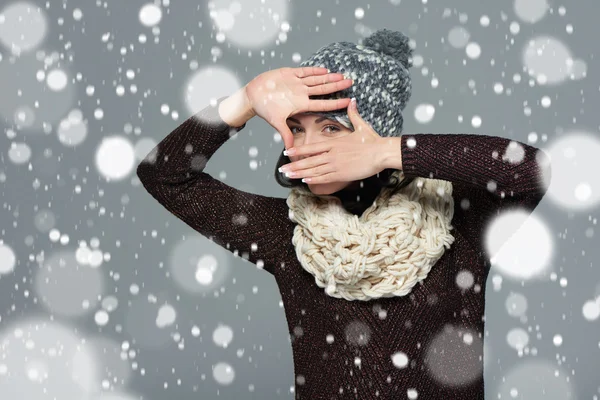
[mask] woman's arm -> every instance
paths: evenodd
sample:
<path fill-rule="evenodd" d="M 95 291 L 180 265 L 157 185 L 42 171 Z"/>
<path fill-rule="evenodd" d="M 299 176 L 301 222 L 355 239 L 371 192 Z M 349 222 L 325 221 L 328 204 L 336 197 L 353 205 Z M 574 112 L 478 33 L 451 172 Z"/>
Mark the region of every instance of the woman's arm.
<path fill-rule="evenodd" d="M 453 197 L 455 201 L 455 210 L 453 223 L 481 255 L 484 251 L 483 244 L 485 230 L 491 220 L 503 211 L 515 207 L 531 213 L 537 206 L 546 192 L 551 173 L 550 160 L 546 153 L 535 147 L 509 139 L 493 136 L 469 134 L 405 134 L 397 138 L 385 138 L 388 144 L 384 160 L 385 168 L 401 169 L 407 177 L 420 177 L 446 180 L 453 183 Z M 521 226 L 515 226 L 514 231 L 518 230 Z"/>
<path fill-rule="evenodd" d="M 218 111 L 220 118 L 227 124 L 232 127 L 241 127 L 238 131 L 242 129 L 246 122 L 255 116 L 256 114 L 247 95 L 246 86 L 244 86 L 232 95 L 219 102 Z"/>
<path fill-rule="evenodd" d="M 223 120 L 219 111 L 222 104 L 228 97 L 218 99 L 216 107 L 208 106 L 185 121 L 165 137 L 145 158 L 137 167 L 137 175 L 147 191 L 165 208 L 199 233 L 235 254 L 240 253 L 241 257 L 271 273 L 283 255 L 291 235 L 283 234 L 283 230 L 288 227 L 288 210 L 285 199 L 258 195 L 239 190 L 225 184 L 203 171 L 209 159 L 231 136 L 245 127 L 245 123 L 237 127 L 232 127 Z M 229 121 L 239 121 L 244 118 L 229 109 Z M 243 115 L 248 110 L 238 108 Z"/>

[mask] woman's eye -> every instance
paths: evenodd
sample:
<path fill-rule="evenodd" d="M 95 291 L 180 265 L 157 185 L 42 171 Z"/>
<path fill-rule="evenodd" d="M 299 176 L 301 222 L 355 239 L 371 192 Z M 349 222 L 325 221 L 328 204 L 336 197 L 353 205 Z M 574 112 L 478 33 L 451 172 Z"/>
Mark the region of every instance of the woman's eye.
<path fill-rule="evenodd" d="M 333 125 L 328 125 L 324 127 L 324 129 L 331 128 L 335 129 L 334 130 L 329 132 L 330 133 L 335 133 L 339 131 L 340 130 L 337 126 Z M 290 131 L 294 134 L 294 129 L 303 129 L 299 127 L 290 127 Z"/>

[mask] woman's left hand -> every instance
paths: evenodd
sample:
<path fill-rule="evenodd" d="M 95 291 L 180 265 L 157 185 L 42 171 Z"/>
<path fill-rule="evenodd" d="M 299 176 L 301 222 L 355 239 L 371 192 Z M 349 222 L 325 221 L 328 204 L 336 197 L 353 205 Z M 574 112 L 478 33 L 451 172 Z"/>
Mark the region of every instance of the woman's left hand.
<path fill-rule="evenodd" d="M 380 172 L 384 169 L 380 160 L 383 152 L 383 138 L 375 132 L 369 123 L 362 119 L 357 110 L 355 101 L 351 101 L 348 106 L 347 112 L 354 129 L 352 133 L 334 139 L 298 146 L 288 150 L 287 155 L 299 156 L 304 155 L 309 157 L 283 165 L 282 172 L 294 172 L 295 174 L 289 177 L 296 179 L 305 178 L 307 183 L 320 184 L 324 183 L 354 181 L 367 178 Z M 320 154 L 316 156 L 309 156 L 313 154 Z"/>

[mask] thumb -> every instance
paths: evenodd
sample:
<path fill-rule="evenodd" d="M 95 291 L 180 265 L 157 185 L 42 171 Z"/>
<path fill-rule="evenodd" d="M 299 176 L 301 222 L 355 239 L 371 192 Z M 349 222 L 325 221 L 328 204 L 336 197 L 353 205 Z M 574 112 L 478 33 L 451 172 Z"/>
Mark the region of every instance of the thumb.
<path fill-rule="evenodd" d="M 356 98 L 352 98 L 348 105 L 347 112 L 349 118 L 353 125 L 356 127 L 362 122 L 361 116 L 359 115 L 356 104 Z"/>
<path fill-rule="evenodd" d="M 275 125 L 275 127 L 278 132 L 282 137 L 284 144 L 286 150 L 292 147 L 293 147 L 293 141 L 294 143 L 293 135 L 291 131 L 285 122 L 284 123 L 280 123 Z"/>

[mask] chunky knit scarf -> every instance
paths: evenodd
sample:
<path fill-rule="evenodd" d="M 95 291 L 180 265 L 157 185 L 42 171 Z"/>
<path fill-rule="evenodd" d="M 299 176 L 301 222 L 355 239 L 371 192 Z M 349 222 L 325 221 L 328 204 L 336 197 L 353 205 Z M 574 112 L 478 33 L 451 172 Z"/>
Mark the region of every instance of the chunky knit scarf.
<path fill-rule="evenodd" d="M 292 240 L 298 258 L 303 268 L 314 276 L 316 284 L 325 290 L 327 295 L 348 300 L 368 300 L 381 297 L 403 296 L 409 293 L 414 285 L 426 278 L 432 267 L 454 241 L 454 237 L 450 234 L 454 203 L 452 196 L 452 184 L 448 181 L 433 179 L 417 178 L 401 189 L 383 188 L 371 206 L 366 209 L 360 217 L 345 210 L 339 198 L 329 195 L 316 195 L 304 187 L 293 187 L 287 199 L 291 221 L 297 222 Z M 400 183 L 404 178 L 403 171 L 393 171 Z"/>

